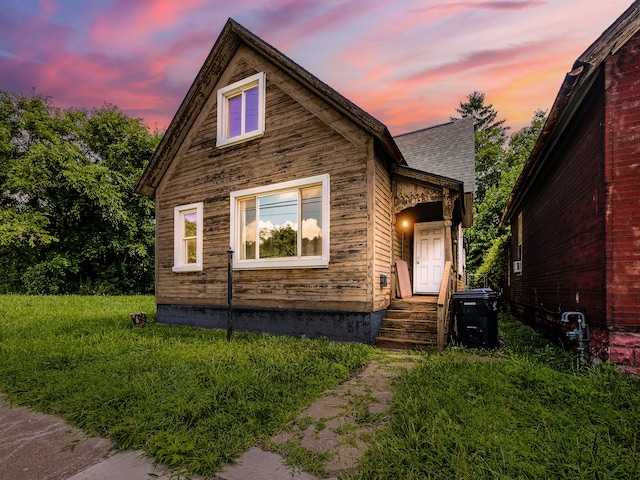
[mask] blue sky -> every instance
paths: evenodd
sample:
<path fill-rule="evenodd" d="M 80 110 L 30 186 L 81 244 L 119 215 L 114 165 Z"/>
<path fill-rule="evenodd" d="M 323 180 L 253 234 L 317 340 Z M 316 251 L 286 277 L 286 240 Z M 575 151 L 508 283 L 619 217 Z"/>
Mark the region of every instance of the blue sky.
<path fill-rule="evenodd" d="M 387 125 L 394 135 L 445 122 L 456 115 L 455 109 L 472 91 L 481 91 L 514 131 L 528 124 L 537 108 L 549 110 L 564 76 L 575 60 L 632 2 L 625 0 L 512 1 L 356 0 L 4 0 L 0 15 L 0 89 L 26 94 L 32 90 L 52 97 L 57 107 L 94 108 L 106 102 L 116 105 L 130 115 L 143 118 L 149 128 L 166 128 L 225 23 L 230 16 Z"/>

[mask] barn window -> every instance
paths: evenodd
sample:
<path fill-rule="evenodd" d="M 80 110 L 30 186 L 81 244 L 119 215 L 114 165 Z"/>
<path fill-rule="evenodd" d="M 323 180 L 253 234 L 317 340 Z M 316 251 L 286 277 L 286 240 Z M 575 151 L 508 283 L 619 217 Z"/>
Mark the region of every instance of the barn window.
<path fill-rule="evenodd" d="M 235 252 L 234 267 L 238 269 L 265 268 L 326 267 L 329 260 L 329 174 L 262 187 L 233 192 L 231 196 L 231 244 Z"/>
<path fill-rule="evenodd" d="M 518 250 L 517 254 L 518 256 L 518 260 L 522 260 L 522 256 L 523 234 L 523 222 L 522 213 L 519 213 L 519 214 L 517 218 L 517 231 L 518 235 L 517 238 Z"/>
<path fill-rule="evenodd" d="M 517 250 L 516 254 L 517 258 L 513 263 L 512 271 L 516 274 L 522 274 L 522 266 L 523 232 L 523 228 L 522 213 L 520 213 L 517 218 Z"/>
<path fill-rule="evenodd" d="M 203 203 L 196 203 L 175 207 L 174 212 L 174 261 L 173 272 L 179 272 L 202 271 L 203 243 Z"/>
<path fill-rule="evenodd" d="M 217 99 L 217 146 L 224 146 L 247 140 L 262 135 L 264 131 L 265 101 L 265 74 L 261 72 L 257 74 L 227 86 L 218 90 Z"/>

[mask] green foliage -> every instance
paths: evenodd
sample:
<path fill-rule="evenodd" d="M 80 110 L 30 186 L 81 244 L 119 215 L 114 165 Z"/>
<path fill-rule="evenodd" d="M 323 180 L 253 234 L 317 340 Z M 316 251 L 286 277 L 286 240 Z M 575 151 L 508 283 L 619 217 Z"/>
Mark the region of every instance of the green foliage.
<path fill-rule="evenodd" d="M 364 345 L 236 332 L 231 343 L 226 342 L 226 331 L 162 325 L 154 323 L 154 302 L 152 297 L 0 296 L 0 388 L 11 400 L 62 416 L 89 433 L 108 436 L 121 448 L 142 449 L 167 465 L 210 476 L 223 464 L 231 462 L 257 441 L 272 436 L 294 419 L 299 411 L 326 390 L 333 388 L 363 366 L 373 353 L 371 347 Z M 148 311 L 151 321 L 145 328 L 133 327 L 129 312 Z"/>
<path fill-rule="evenodd" d="M 539 334 L 532 328 L 515 319 L 511 316 L 505 313 L 499 313 L 499 329 L 501 341 L 503 342 L 503 353 L 517 357 L 523 357 L 533 361 L 538 362 L 549 367 L 565 373 L 576 373 L 579 365 L 579 359 L 575 354 L 556 345 L 543 336 Z"/>
<path fill-rule="evenodd" d="M 477 283 L 473 284 L 474 287 L 482 287 L 484 283 L 479 280 L 486 278 L 490 279 L 489 284 L 493 286 L 498 285 L 502 285 L 504 281 L 505 267 L 508 263 L 509 253 L 509 235 L 504 234 L 495 238 L 493 242 L 484 256 L 483 262 L 477 270 L 475 279 Z"/>
<path fill-rule="evenodd" d="M 468 95 L 466 103 L 461 102 L 456 110 L 462 118 L 473 117 L 474 121 L 475 141 L 475 150 L 476 188 L 475 199 L 478 203 L 483 200 L 487 190 L 490 186 L 496 184 L 500 175 L 500 167 L 503 162 L 504 149 L 507 139 L 506 133 L 509 128 L 504 126 L 505 120 L 496 120 L 498 114 L 492 104 L 485 105 L 485 93 L 476 91 Z"/>
<path fill-rule="evenodd" d="M 451 349 L 442 356 L 429 356 L 397 382 L 392 419 L 388 429 L 380 432 L 353 479 L 442 479 L 446 478 L 485 479 L 634 479 L 640 476 L 640 411 L 637 406 L 640 401 L 640 381 L 624 376 L 608 365 L 579 371 L 574 368 L 575 357 L 547 343 L 526 327 L 509 320 L 508 335 L 501 326 L 501 336 L 506 345 L 504 351 L 495 353 L 470 352 L 462 349 Z"/>
<path fill-rule="evenodd" d="M 276 227 L 271 229 L 261 229 L 260 234 L 260 258 L 277 258 L 297 256 L 297 233 L 291 225 L 287 224 L 280 227 Z"/>
<path fill-rule="evenodd" d="M 501 218 L 513 188 L 528 158 L 543 127 L 546 116 L 545 112 L 537 109 L 529 126 L 523 128 L 510 137 L 500 156 L 494 156 L 498 162 L 492 169 L 491 178 L 498 177 L 493 183 L 486 185 L 485 193 L 481 199 L 476 198 L 474 205 L 474 225 L 465 232 L 470 244 L 467 259 L 467 265 L 469 272 L 480 275 L 491 274 L 492 285 L 500 285 L 504 278 L 504 274 L 507 270 L 508 254 L 508 245 L 506 245 L 508 230 L 506 226 L 500 227 Z M 479 276 L 475 282 L 482 283 Z"/>
<path fill-rule="evenodd" d="M 133 188 L 160 139 L 159 133 L 151 134 L 140 119 L 129 118 L 116 107 L 107 104 L 90 112 L 72 109 L 62 110 L 55 107 L 50 98 L 33 93 L 25 97 L 0 90 L 0 266 L 4 274 L 0 284 L 0 291 L 38 293 L 43 294 L 84 292 L 140 293 L 153 291 L 154 205 L 151 200 L 133 194 Z"/>

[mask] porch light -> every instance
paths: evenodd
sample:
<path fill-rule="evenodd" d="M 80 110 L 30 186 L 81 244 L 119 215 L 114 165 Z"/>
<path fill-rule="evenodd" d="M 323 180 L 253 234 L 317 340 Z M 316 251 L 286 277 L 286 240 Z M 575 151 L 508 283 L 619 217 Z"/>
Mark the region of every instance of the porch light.
<path fill-rule="evenodd" d="M 403 229 L 407 229 L 409 226 L 409 221 L 405 219 L 406 220 L 402 220 L 401 225 Z"/>

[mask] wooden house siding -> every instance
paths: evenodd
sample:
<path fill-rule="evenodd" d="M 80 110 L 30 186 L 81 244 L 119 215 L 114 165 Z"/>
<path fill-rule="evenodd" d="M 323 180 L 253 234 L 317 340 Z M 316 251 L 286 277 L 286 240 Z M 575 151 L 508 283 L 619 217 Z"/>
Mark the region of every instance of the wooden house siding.
<path fill-rule="evenodd" d="M 529 189 L 527 203 L 512 217 L 511 260 L 521 260 L 523 273 L 511 275 L 511 300 L 520 315 L 533 321 L 551 319 L 556 321 L 549 324 L 543 321 L 542 326 L 561 334 L 559 317 L 562 312 L 579 310 L 585 313 L 591 324 L 605 325 L 604 236 L 604 216 L 605 194 L 603 184 L 604 135 L 602 126 L 604 119 L 604 104 L 602 96 L 597 96 L 575 116 L 581 120 L 575 124 L 570 135 L 558 147 L 553 157 L 557 161 L 550 162 Z M 519 258 L 518 237 L 518 215 L 522 212 L 522 258 Z"/>
<path fill-rule="evenodd" d="M 238 51 L 227 71 L 234 73 L 223 77 L 228 84 L 258 72 L 256 66 L 266 72 L 266 126 L 264 136 L 239 144 L 222 148 L 216 147 L 216 103 L 206 102 L 211 107 L 198 121 L 195 135 L 189 145 L 184 145 L 160 185 L 157 196 L 157 303 L 162 304 L 202 304 L 224 306 L 227 302 L 227 251 L 230 245 L 230 192 L 329 173 L 330 177 L 330 262 L 328 268 L 240 270 L 234 272 L 233 303 L 237 307 L 293 308 L 371 312 L 373 307 L 370 253 L 373 249 L 368 241 L 370 229 L 368 210 L 371 194 L 365 187 L 372 159 L 369 146 L 372 142 L 344 118 L 333 118 L 330 127 L 325 121 L 332 111 L 307 89 L 246 48 Z M 204 201 L 204 249 L 203 272 L 173 273 L 173 210 L 174 206 Z"/>
<path fill-rule="evenodd" d="M 391 275 L 392 253 L 392 204 L 391 179 L 390 174 L 383 161 L 376 157 L 374 168 L 373 208 L 374 216 L 374 272 L 373 277 L 374 299 L 374 310 L 380 310 L 388 307 L 391 300 Z M 381 287 L 380 282 L 381 275 L 387 278 L 387 286 Z"/>
<path fill-rule="evenodd" d="M 158 322 L 224 328 L 231 319 L 234 329 L 279 334 L 326 336 L 336 340 L 374 342 L 392 299 L 394 282 L 393 260 L 402 255 L 411 258 L 412 233 L 408 232 L 402 246 L 394 224 L 397 213 L 412 206 L 427 218 L 444 216 L 443 195 L 453 189 L 451 208 L 457 212 L 452 221 L 459 222 L 461 205 L 454 200 L 462 193 L 463 182 L 410 167 L 387 127 L 230 18 L 220 34 L 137 185 L 135 191 L 156 199 L 156 294 Z M 303 190 L 305 184 L 322 182 L 322 256 L 236 260 L 236 269 L 232 271 L 232 308 L 228 309 L 228 249 L 238 247 L 236 237 L 243 234 L 235 216 L 247 196 L 255 194 L 266 203 L 256 202 L 256 220 L 267 205 L 270 186 Z M 259 104 L 256 127 L 230 136 L 231 122 L 218 126 L 218 115 L 227 116 L 240 89 L 258 87 Z M 196 235 L 197 254 L 194 262 L 176 259 L 193 239 L 174 234 L 175 217 L 185 220 L 195 207 L 203 232 Z M 473 165 L 472 126 L 469 122 L 469 137 L 454 160 L 463 164 L 464 170 Z M 395 189 L 399 177 L 412 183 L 411 198 L 398 198 Z M 242 112 L 255 122 L 256 109 Z M 420 149 L 432 143 L 420 141 Z M 175 238 L 183 242 L 174 249 Z"/>

